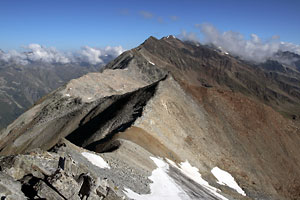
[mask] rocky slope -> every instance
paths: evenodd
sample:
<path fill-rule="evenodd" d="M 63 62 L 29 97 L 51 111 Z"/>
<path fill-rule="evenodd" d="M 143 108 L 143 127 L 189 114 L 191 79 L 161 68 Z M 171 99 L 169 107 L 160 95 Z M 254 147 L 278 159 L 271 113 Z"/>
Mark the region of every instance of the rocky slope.
<path fill-rule="evenodd" d="M 170 36 L 159 40 L 151 37 L 138 47 L 124 53 L 109 64 L 99 73 L 91 73 L 74 80 L 43 98 L 0 133 L 0 163 L 1 169 L 0 194 L 11 199 L 37 198 L 55 199 L 246 199 L 300 199 L 300 183 L 298 179 L 300 175 L 300 128 L 298 118 L 293 116 L 299 116 L 299 86 L 295 83 L 300 80 L 296 71 L 292 80 L 282 78 L 291 76 L 287 73 L 263 68 L 250 64 L 208 47 L 184 42 Z M 271 71 L 278 74 L 281 81 L 269 75 Z"/>

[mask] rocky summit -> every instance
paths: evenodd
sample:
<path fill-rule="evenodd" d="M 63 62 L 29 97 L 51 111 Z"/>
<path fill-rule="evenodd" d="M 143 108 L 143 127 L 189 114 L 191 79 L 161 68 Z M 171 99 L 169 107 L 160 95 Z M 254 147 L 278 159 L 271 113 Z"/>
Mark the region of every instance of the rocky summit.
<path fill-rule="evenodd" d="M 251 63 L 209 46 L 180 41 L 172 35 L 159 40 L 151 37 L 138 47 L 125 52 L 107 65 L 98 72 L 90 73 L 71 81 L 43 98 L 0 133 L 0 199 L 137 199 L 163 199 L 248 200 L 252 199 L 267 200 L 279 200 L 300 199 L 300 72 L 296 65 L 289 65 L 278 60 L 270 60 L 264 63 Z"/>

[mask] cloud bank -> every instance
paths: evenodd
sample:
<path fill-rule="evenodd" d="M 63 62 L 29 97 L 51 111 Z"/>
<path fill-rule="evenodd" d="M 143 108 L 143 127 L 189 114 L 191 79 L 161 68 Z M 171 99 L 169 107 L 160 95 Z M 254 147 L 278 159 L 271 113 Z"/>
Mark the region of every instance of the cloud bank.
<path fill-rule="evenodd" d="M 82 47 L 79 51 L 73 52 L 61 52 L 52 47 L 47 48 L 38 44 L 31 44 L 22 48 L 26 51 L 20 52 L 13 50 L 6 52 L 0 51 L 0 60 L 6 62 L 10 62 L 23 65 L 26 65 L 32 62 L 41 62 L 54 64 L 57 63 L 63 64 L 72 63 L 82 63 L 82 62 L 91 64 L 95 65 L 104 63 L 104 59 L 109 56 L 112 57 L 116 57 L 121 54 L 124 50 L 122 46 L 116 46 L 114 47 L 108 46 L 104 48 L 94 48 L 87 46 Z"/>
<path fill-rule="evenodd" d="M 70 58 L 69 58 L 65 55 L 59 52 L 54 48 L 53 47 L 47 48 L 42 46 L 38 44 L 31 44 L 26 47 L 25 48 L 29 51 L 24 54 L 27 55 L 27 60 L 35 62 L 36 61 L 38 61 L 50 63 L 65 63 L 63 64 L 70 62 Z"/>
<path fill-rule="evenodd" d="M 197 26 L 204 37 L 203 43 L 208 44 L 212 44 L 217 47 L 221 47 L 221 49 L 234 55 L 241 57 L 242 59 L 254 61 L 258 62 L 262 62 L 268 59 L 273 57 L 278 51 L 289 51 L 295 53 L 300 54 L 300 46 L 292 43 L 288 43 L 280 41 L 280 36 L 274 36 L 271 38 L 266 40 L 262 40 L 258 35 L 254 34 L 250 34 L 250 39 L 246 39 L 241 33 L 232 31 L 220 32 L 217 28 L 212 25 L 208 24 L 195 25 Z M 194 41 L 198 41 L 196 33 L 188 33 L 183 30 L 180 36 L 183 40 Z"/>

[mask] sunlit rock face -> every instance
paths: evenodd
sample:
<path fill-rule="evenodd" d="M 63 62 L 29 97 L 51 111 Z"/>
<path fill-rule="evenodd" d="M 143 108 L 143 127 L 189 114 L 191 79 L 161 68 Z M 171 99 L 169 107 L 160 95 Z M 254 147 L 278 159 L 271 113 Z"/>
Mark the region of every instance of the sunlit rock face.
<path fill-rule="evenodd" d="M 151 37 L 138 47 L 122 54 L 103 68 L 100 72 L 87 74 L 66 84 L 39 101 L 0 133 L 1 174 L 3 178 L 2 185 L 9 183 L 12 187 L 3 187 L 2 196 L 23 198 L 90 199 L 236 199 L 299 199 L 300 151 L 299 107 L 299 88 L 295 83 L 300 80 L 297 72 L 279 71 L 243 61 L 210 47 L 197 44 L 185 43 L 171 36 L 159 40 Z M 16 189 L 11 189 L 14 184 Z"/>

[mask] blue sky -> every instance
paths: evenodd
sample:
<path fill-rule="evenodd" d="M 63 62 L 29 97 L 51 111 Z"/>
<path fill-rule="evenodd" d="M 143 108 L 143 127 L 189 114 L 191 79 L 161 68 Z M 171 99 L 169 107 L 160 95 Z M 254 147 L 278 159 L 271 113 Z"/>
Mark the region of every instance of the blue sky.
<path fill-rule="evenodd" d="M 103 1 L 99 0 L 0 0 L 0 48 L 5 50 L 14 49 L 33 43 L 55 47 L 60 50 L 77 49 L 84 45 L 98 47 L 122 45 L 126 49 L 132 48 L 143 42 L 146 38 L 152 35 L 158 38 L 169 34 L 178 35 L 183 30 L 196 33 L 202 39 L 202 33 L 194 24 L 210 23 L 222 32 L 232 30 L 240 33 L 248 37 L 253 33 L 266 40 L 274 35 L 279 35 L 281 41 L 291 42 L 295 44 L 300 44 L 300 11 L 300 1 L 296 0 L 251 0 L 207 0 L 163 1 L 123 0 L 119 1 L 107 0 Z"/>

